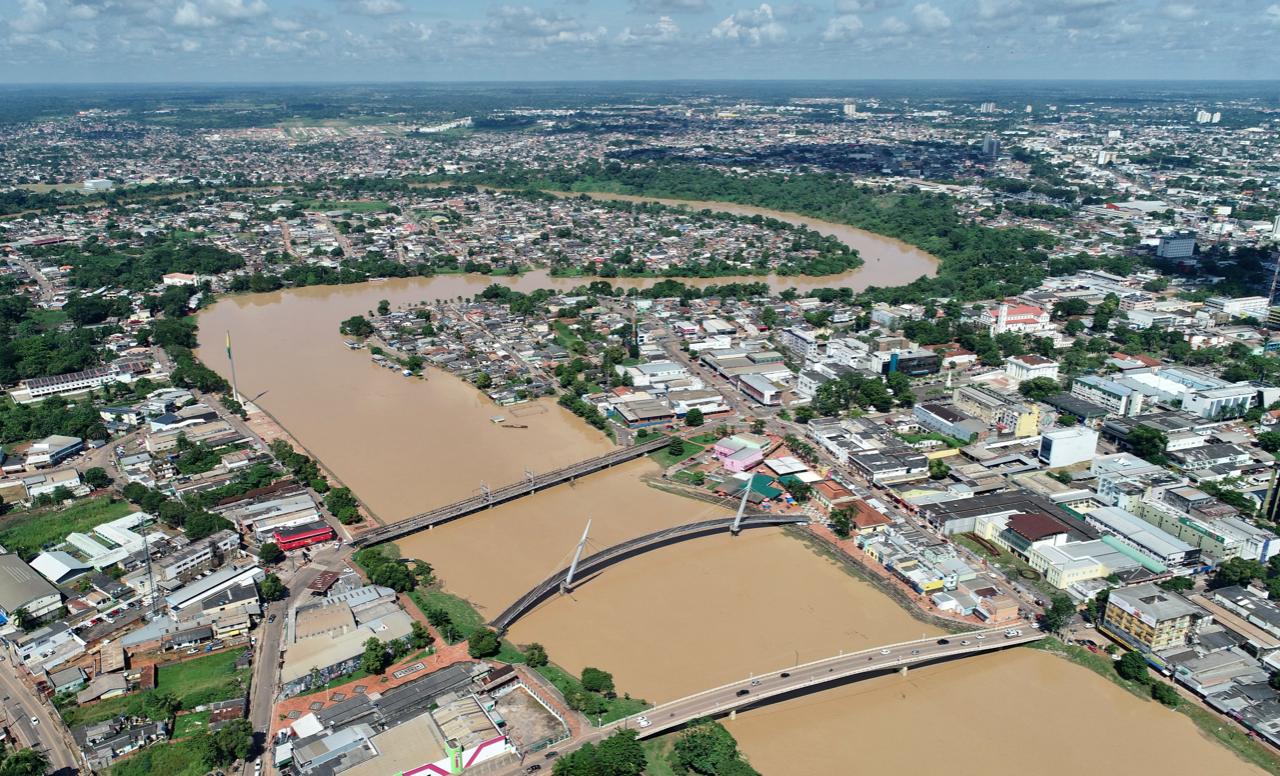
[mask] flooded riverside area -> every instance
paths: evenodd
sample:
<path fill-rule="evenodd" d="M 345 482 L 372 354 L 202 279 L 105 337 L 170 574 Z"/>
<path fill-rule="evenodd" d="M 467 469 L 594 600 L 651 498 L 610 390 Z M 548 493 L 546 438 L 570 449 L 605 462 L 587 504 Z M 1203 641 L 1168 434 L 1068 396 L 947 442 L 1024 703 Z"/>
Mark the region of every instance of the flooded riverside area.
<path fill-rule="evenodd" d="M 1212 774 L 1216 776 L 1258 776 L 1264 773 L 1203 735 L 1187 717 L 1134 696 L 1078 666 L 1039 650 L 1020 648 L 912 670 L 905 676 L 882 676 L 746 712 L 725 722 L 756 769 L 763 774 L 951 774 L 955 776 L 1044 776 L 1146 774 Z"/>
<path fill-rule="evenodd" d="M 603 453 L 613 446 L 608 439 L 551 401 L 499 408 L 467 383 L 434 369 L 424 381 L 373 365 L 367 351 L 348 350 L 338 332 L 339 322 L 388 301 L 393 305 L 476 294 L 492 282 L 506 282 L 521 290 L 572 287 L 589 281 L 529 273 L 516 278 L 453 275 L 228 297 L 200 315 L 201 359 L 230 378 L 223 333 L 230 330 L 240 391 L 273 417 L 384 520 L 392 521 L 475 494 L 483 481 L 493 488 Z M 1260 773 L 1192 729 L 1184 717 L 1129 695 L 1066 661 L 1023 648 L 849 685 L 745 713 L 727 723 L 762 774 L 844 774 L 855 772 L 987 774 Z M 691 540 L 629 558 L 582 582 L 571 595 L 551 598 L 514 625 L 509 635 L 515 643 L 542 642 L 555 662 L 575 673 L 588 664 L 613 672 L 620 691 L 660 702 L 728 681 L 835 654 L 935 633 L 873 587 L 777 528 Z M 402 554 L 430 561 L 450 592 L 466 597 L 489 618 L 567 562 L 588 518 L 592 520 L 588 553 L 672 525 L 723 515 L 724 509 L 650 488 L 641 478 L 660 472 L 650 460 L 638 460 L 400 540 Z M 906 282 L 872 277 L 883 264 L 863 250 L 866 266 L 843 277 L 771 280 L 778 287 Z M 519 419 L 520 430 L 489 422 L 498 415 Z M 919 746 L 901 747 L 904 729 L 919 738 Z"/>

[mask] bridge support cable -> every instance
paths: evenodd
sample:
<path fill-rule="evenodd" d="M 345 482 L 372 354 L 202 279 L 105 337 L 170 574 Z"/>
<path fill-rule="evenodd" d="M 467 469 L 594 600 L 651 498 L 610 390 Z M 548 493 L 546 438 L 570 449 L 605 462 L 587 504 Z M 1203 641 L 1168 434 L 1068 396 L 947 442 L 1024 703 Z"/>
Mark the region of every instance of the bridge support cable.
<path fill-rule="evenodd" d="M 565 579 L 561 585 L 561 592 L 569 592 L 572 588 L 574 575 L 575 575 L 582 552 L 587 542 L 591 521 L 589 518 L 582 536 L 575 551 Z"/>
<path fill-rule="evenodd" d="M 741 522 L 743 518 L 751 490 L 751 486 L 754 480 L 754 475 L 752 473 L 744 486 L 742 498 L 739 504 L 736 515 L 731 527 L 731 534 L 735 536 L 739 534 L 741 530 Z"/>

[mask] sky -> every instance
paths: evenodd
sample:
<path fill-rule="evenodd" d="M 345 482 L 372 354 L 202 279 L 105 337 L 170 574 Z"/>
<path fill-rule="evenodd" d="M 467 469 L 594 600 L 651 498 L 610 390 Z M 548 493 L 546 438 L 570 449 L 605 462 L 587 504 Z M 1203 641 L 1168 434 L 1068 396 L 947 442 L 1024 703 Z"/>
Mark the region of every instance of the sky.
<path fill-rule="evenodd" d="M 1144 79 L 1280 79 L 1280 0 L 833 0 L 760 2 L 756 0 L 131 0 L 0 0 L 0 83 L 91 82 L 457 81 L 480 80 L 1003 78 Z"/>

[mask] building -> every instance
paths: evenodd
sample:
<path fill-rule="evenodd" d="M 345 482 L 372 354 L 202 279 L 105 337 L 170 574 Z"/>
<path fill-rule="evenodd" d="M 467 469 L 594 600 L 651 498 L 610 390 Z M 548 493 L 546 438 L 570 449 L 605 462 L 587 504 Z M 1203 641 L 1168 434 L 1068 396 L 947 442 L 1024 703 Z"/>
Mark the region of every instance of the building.
<path fill-rule="evenodd" d="M 1002 303 L 997 306 L 985 309 L 979 317 L 980 325 L 986 326 L 992 336 L 1005 332 L 1032 333 L 1044 331 L 1051 327 L 1049 312 L 1035 305 Z"/>
<path fill-rule="evenodd" d="M 1151 652 L 1185 644 L 1196 622 L 1206 613 L 1180 596 L 1162 590 L 1152 582 L 1130 587 L 1111 590 L 1103 619 L 1104 629 L 1132 645 Z"/>
<path fill-rule="evenodd" d="M 1218 313 L 1235 318 L 1253 318 L 1261 322 L 1266 321 L 1268 316 L 1269 302 L 1268 298 L 1260 296 L 1239 297 L 1235 298 L 1229 297 L 1216 296 L 1207 298 L 1204 302 L 1203 309 L 1210 312 Z"/>
<path fill-rule="evenodd" d="M 1010 377 L 1019 382 L 1037 378 L 1047 378 L 1057 380 L 1059 373 L 1059 365 L 1057 361 L 1034 354 L 1011 357 L 1005 360 L 1004 370 Z"/>
<path fill-rule="evenodd" d="M 332 527 L 322 522 L 313 522 L 308 524 L 275 531 L 274 540 L 281 550 L 289 551 L 336 539 L 336 533 Z"/>
<path fill-rule="evenodd" d="M 1195 253 L 1196 232 L 1189 230 L 1180 230 L 1165 234 L 1160 236 L 1156 251 L 1156 255 L 1161 258 L 1172 259 L 1182 259 L 1191 258 Z"/>
<path fill-rule="evenodd" d="M 50 396 L 83 393 L 123 379 L 121 371 L 116 366 L 108 366 L 48 377 L 33 378 L 21 381 L 11 394 L 16 402 L 29 403 L 41 400 Z"/>
<path fill-rule="evenodd" d="M 62 435 L 53 435 L 32 443 L 26 454 L 26 464 L 28 468 L 45 468 L 57 465 L 66 459 L 78 453 L 84 449 L 83 439 Z"/>
<path fill-rule="evenodd" d="M 818 339 L 816 330 L 793 327 L 788 327 L 777 332 L 779 345 L 790 352 L 799 360 L 803 361 L 818 360 L 823 342 Z"/>
<path fill-rule="evenodd" d="M 170 615 L 176 619 L 181 611 L 189 607 L 200 603 L 232 587 L 254 584 L 265 575 L 262 569 L 255 564 L 245 566 L 230 565 L 183 587 L 166 596 L 164 600 L 170 611 Z"/>
<path fill-rule="evenodd" d="M 738 384 L 741 392 L 750 398 L 763 405 L 780 405 L 783 389 L 763 375 L 755 374 L 746 374 L 739 377 Z"/>
<path fill-rule="evenodd" d="M 1085 426 L 1049 430 L 1042 433 L 1038 456 L 1040 461 L 1050 468 L 1066 467 L 1089 461 L 1095 456 L 1099 433 Z"/>
<path fill-rule="evenodd" d="M 966 443 L 987 432 L 987 423 L 981 420 L 968 415 L 951 406 L 932 402 L 914 405 L 913 414 L 922 426 L 934 431 Z"/>
<path fill-rule="evenodd" d="M 1257 389 L 1246 382 L 1234 385 L 1189 392 L 1183 400 L 1182 409 L 1203 418 L 1217 420 L 1242 417 L 1254 403 L 1257 395 Z"/>
<path fill-rule="evenodd" d="M 955 390 L 953 400 L 957 408 L 980 419 L 985 423 L 995 427 L 999 434 L 1012 433 L 1013 437 L 1021 438 L 1033 436 L 1039 432 L 1040 410 L 1038 403 L 1025 400 L 1020 396 L 1002 394 L 981 385 L 966 385 Z"/>
<path fill-rule="evenodd" d="M 1200 549 L 1177 538 L 1121 508 L 1108 506 L 1091 510 L 1084 516 L 1087 522 L 1105 534 L 1113 535 L 1119 540 L 1167 566 L 1191 565 L 1200 559 Z"/>
<path fill-rule="evenodd" d="M 59 608 L 62 598 L 58 590 L 16 554 L 9 553 L 0 555 L 0 624 L 5 624 L 21 609 L 34 618 L 40 618 L 51 614 Z"/>
<path fill-rule="evenodd" d="M 1131 388 L 1114 381 L 1091 375 L 1086 375 L 1073 379 L 1070 394 L 1093 404 L 1104 407 L 1111 413 L 1126 416 L 1134 416 L 1141 412 L 1144 398 L 1143 394 Z"/>
<path fill-rule="evenodd" d="M 49 671 L 74 659 L 84 653 L 85 643 L 65 622 L 54 622 L 52 624 L 27 633 L 12 642 L 19 659 L 34 671 L 39 670 Z"/>

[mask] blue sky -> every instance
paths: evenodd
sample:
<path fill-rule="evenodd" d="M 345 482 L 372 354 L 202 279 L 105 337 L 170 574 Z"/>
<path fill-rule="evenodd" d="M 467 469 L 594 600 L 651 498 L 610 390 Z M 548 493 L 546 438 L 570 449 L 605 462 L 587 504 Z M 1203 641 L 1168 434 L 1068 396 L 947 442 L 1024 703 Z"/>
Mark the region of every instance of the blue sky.
<path fill-rule="evenodd" d="M 1280 0 L 815 0 L 811 2 L 765 2 L 742 0 L 297 0 L 0 0 L 0 82 L 652 79 L 681 78 L 1059 78 L 1250 79 L 1280 77 Z"/>

